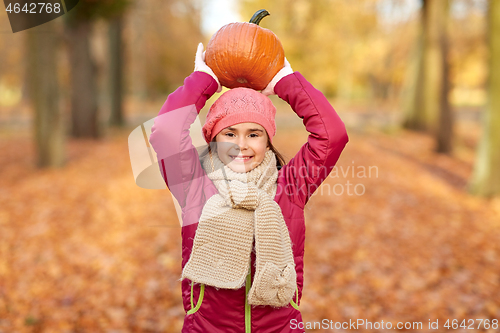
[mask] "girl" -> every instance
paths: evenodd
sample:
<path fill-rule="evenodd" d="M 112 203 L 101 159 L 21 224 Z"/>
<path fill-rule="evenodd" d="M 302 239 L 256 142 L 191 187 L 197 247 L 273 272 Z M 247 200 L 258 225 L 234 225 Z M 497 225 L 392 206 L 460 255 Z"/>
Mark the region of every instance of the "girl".
<path fill-rule="evenodd" d="M 222 94 L 209 110 L 202 131 L 208 147 L 200 154 L 193 146 L 189 134 L 189 128 L 206 102 L 221 86 L 215 74 L 204 62 L 203 46 L 200 42 L 196 55 L 195 71 L 185 79 L 184 85 L 169 95 L 153 125 L 150 142 L 157 154 L 163 178 L 182 209 L 182 294 L 185 317 L 182 332 L 305 332 L 299 328 L 302 320 L 299 308 L 303 285 L 303 263 L 305 232 L 304 207 L 315 190 L 323 181 L 336 163 L 348 140 L 344 124 L 322 93 L 314 88 L 301 74 L 292 70 L 288 61 L 262 92 L 246 88 L 234 88 Z M 308 140 L 287 164 L 272 143 L 276 130 L 274 117 L 276 110 L 267 95 L 276 94 L 288 103 L 303 122 L 309 134 Z"/>

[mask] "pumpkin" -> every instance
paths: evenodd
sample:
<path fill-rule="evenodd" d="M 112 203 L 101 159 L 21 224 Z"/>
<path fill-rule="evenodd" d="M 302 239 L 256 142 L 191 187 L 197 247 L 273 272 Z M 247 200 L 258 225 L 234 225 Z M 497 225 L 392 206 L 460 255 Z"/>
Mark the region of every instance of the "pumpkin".
<path fill-rule="evenodd" d="M 222 85 L 230 88 L 245 87 L 257 90 L 263 90 L 277 73 L 284 65 L 284 50 L 281 43 L 277 37 L 271 30 L 263 28 L 258 25 L 265 16 L 270 15 L 268 11 L 263 9 L 256 12 L 248 23 L 244 22 L 230 23 L 222 27 L 213 35 L 208 44 L 205 55 L 205 62 L 213 71 Z"/>

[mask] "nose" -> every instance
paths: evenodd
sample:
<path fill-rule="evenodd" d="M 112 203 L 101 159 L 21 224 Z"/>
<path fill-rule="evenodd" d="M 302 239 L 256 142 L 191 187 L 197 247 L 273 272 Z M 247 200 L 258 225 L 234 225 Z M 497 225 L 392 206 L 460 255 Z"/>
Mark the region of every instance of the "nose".
<path fill-rule="evenodd" d="M 247 140 L 245 136 L 240 136 L 236 142 L 237 145 L 240 150 L 244 150 L 248 148 L 248 145 Z"/>

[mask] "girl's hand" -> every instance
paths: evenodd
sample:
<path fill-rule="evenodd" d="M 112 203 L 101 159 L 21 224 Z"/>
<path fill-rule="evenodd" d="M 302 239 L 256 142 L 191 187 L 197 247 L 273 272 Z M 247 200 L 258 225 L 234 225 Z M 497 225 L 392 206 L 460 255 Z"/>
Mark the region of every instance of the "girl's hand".
<path fill-rule="evenodd" d="M 285 56 L 285 62 L 284 66 L 273 78 L 265 89 L 260 92 L 267 96 L 271 95 L 275 95 L 274 88 L 277 83 L 282 78 L 294 72 L 290 65 L 290 64 L 286 58 Z"/>
<path fill-rule="evenodd" d="M 202 43 L 200 42 L 196 53 L 195 62 L 195 66 L 194 71 L 201 71 L 206 73 L 212 76 L 216 81 L 218 85 L 218 88 L 217 93 L 221 92 L 222 88 L 222 87 L 217 77 L 212 70 L 205 62 L 205 52 L 203 51 L 204 47 Z"/>

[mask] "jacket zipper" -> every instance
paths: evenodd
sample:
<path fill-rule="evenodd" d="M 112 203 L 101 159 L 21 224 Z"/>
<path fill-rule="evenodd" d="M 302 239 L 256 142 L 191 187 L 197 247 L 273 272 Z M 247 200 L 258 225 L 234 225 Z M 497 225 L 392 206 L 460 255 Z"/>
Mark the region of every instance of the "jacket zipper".
<path fill-rule="evenodd" d="M 249 272 L 246 279 L 245 288 L 245 333 L 251 333 L 251 311 L 250 306 L 248 303 L 248 295 L 251 284 L 251 261 L 250 263 Z"/>

